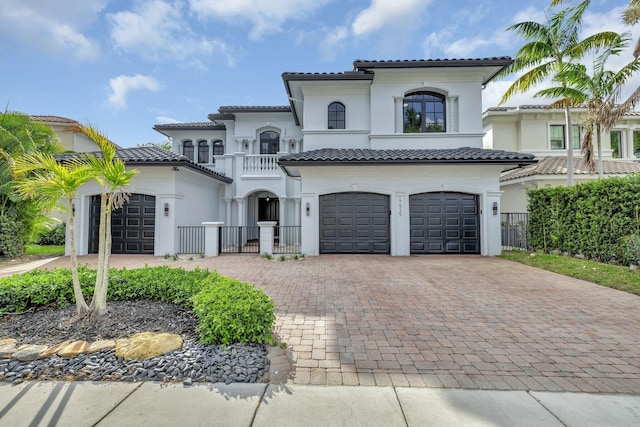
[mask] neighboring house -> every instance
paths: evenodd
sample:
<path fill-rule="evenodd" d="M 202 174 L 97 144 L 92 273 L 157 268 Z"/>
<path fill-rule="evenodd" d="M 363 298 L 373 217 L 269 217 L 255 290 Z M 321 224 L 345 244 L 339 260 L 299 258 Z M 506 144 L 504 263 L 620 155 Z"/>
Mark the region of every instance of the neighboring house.
<path fill-rule="evenodd" d="M 567 175 L 567 164 L 565 134 L 565 118 L 563 109 L 550 109 L 543 105 L 524 105 L 517 107 L 497 107 L 486 110 L 483 115 L 484 137 L 484 148 L 489 148 L 531 153 L 539 159 L 538 163 L 504 172 L 500 178 L 500 187 L 503 192 L 502 201 L 502 212 L 527 212 L 527 189 L 566 185 Z M 628 114 L 609 132 L 602 132 L 603 175 L 607 177 L 640 173 L 640 114 L 634 112 Z M 574 151 L 574 182 L 579 183 L 598 178 L 597 171 L 591 173 L 582 162 L 581 145 L 584 131 L 580 127 L 586 110 L 577 108 L 572 110 L 572 140 Z M 597 162 L 597 143 L 594 135 L 594 148 Z"/>
<path fill-rule="evenodd" d="M 75 120 L 69 119 L 64 117 L 54 116 L 31 115 L 32 119 L 38 122 L 47 124 L 55 133 L 60 142 L 65 148 L 67 151 L 82 152 L 92 152 L 100 149 L 97 144 L 81 133 L 74 130 L 80 124 Z"/>
<path fill-rule="evenodd" d="M 177 252 L 177 227 L 199 225 L 203 222 L 219 222 L 235 226 L 255 225 L 257 221 L 275 221 L 281 226 L 300 226 L 302 252 L 308 255 L 331 253 L 355 253 L 403 255 L 445 253 L 495 255 L 501 252 L 500 229 L 501 195 L 499 177 L 503 171 L 535 163 L 534 155 L 483 148 L 481 89 L 513 61 L 507 57 L 479 59 L 449 60 L 354 61 L 353 71 L 341 73 L 282 73 L 289 106 L 225 106 L 209 116 L 209 122 L 162 124 L 153 128 L 171 139 L 174 151 L 161 156 L 161 151 L 119 150 L 120 157 L 140 171 L 129 188 L 136 200 L 147 200 L 148 213 L 133 219 L 132 224 L 147 223 L 149 235 L 154 234 L 153 246 L 136 243 L 142 234 L 132 225 L 131 239 L 127 239 L 129 213 L 119 219 L 118 247 L 129 253 L 146 252 L 158 255 Z M 99 188 L 86 186 L 80 197 L 79 253 L 91 252 L 90 238 L 95 216 L 92 205 Z M 144 212 L 142 201 L 133 202 L 139 206 L 131 212 Z"/>

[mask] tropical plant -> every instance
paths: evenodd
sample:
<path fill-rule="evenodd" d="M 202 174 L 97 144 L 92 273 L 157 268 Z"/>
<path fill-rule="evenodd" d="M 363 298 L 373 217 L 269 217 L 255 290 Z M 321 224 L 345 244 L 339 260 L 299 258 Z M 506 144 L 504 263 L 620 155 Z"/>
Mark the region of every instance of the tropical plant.
<path fill-rule="evenodd" d="M 95 177 L 95 173 L 90 167 L 85 157 L 79 156 L 73 157 L 64 162 L 60 162 L 51 154 L 37 152 L 32 154 L 24 154 L 16 157 L 12 166 L 13 173 L 16 177 L 14 185 L 17 192 L 22 199 L 30 201 L 48 213 L 61 199 L 65 199 L 67 206 L 67 223 L 69 235 L 70 253 L 74 295 L 78 315 L 87 312 L 89 308 L 82 294 L 78 273 L 77 254 L 75 240 L 73 206 L 73 198 L 77 196 L 78 188 Z"/>
<path fill-rule="evenodd" d="M 581 125 L 585 132 L 582 145 L 582 152 L 584 161 L 591 171 L 595 170 L 594 152 L 593 145 L 594 133 L 597 141 L 598 163 L 597 167 L 599 176 L 603 176 L 602 147 L 601 135 L 603 131 L 608 131 L 613 125 L 609 116 L 615 111 L 617 98 L 620 90 L 630 78 L 640 70 L 640 59 L 635 59 L 617 71 L 606 70 L 606 64 L 610 56 L 619 54 L 627 45 L 630 39 L 628 33 L 619 36 L 616 42 L 602 51 L 593 61 L 593 71 L 590 76 L 586 68 L 583 64 L 566 64 L 565 68 L 555 76 L 554 80 L 562 85 L 542 90 L 535 95 L 558 99 L 549 107 L 582 106 L 586 108 L 585 119 Z"/>
<path fill-rule="evenodd" d="M 8 230 L 0 230 L 0 246 L 3 246 L 2 242 L 8 243 L 9 239 L 12 243 L 11 257 L 21 255 L 25 244 L 43 217 L 43 213 L 32 203 L 28 200 L 22 200 L 13 190 L 13 176 L 11 170 L 11 165 L 14 157 L 27 153 L 39 152 L 54 153 L 61 152 L 63 148 L 48 125 L 36 122 L 29 116 L 23 113 L 6 111 L 0 114 L 0 217 L 4 217 L 16 226 L 15 231 L 19 231 L 19 235 L 7 235 Z M 0 251 L 0 257 L 9 255 L 8 252 Z"/>
<path fill-rule="evenodd" d="M 578 5 L 554 11 L 545 24 L 530 21 L 518 23 L 507 29 L 529 41 L 516 52 L 513 63 L 500 72 L 502 77 L 523 72 L 511 85 L 504 94 L 500 103 L 503 104 L 515 94 L 527 92 L 548 78 L 552 78 L 565 69 L 568 63 L 576 62 L 589 52 L 601 48 L 605 48 L 612 45 L 620 35 L 614 32 L 602 32 L 592 35 L 580 40 L 580 33 L 582 25 L 582 17 L 591 0 L 583 0 Z M 565 138 L 567 150 L 567 185 L 573 185 L 573 148 L 571 142 L 571 116 L 570 105 L 565 105 Z M 561 0 L 553 0 L 552 6 L 563 2 Z"/>
<path fill-rule="evenodd" d="M 87 156 L 87 162 L 95 177 L 102 189 L 100 208 L 100 214 L 98 244 L 98 264 L 96 282 L 93 297 L 89 309 L 93 315 L 100 316 L 106 314 L 107 310 L 106 306 L 109 275 L 109 266 L 111 250 L 111 214 L 113 210 L 121 208 L 128 200 L 129 194 L 126 190 L 137 171 L 133 170 L 126 170 L 125 163 L 120 159 L 116 157 L 116 146 L 102 133 L 96 127 L 90 125 L 80 125 L 74 130 L 82 133 L 98 145 L 101 150 L 101 155 L 95 156 Z"/>
<path fill-rule="evenodd" d="M 640 0 L 630 0 L 627 9 L 623 13 L 623 23 L 626 25 L 634 25 L 640 22 Z M 636 59 L 640 54 L 640 37 L 636 43 L 636 45 L 633 54 Z"/>

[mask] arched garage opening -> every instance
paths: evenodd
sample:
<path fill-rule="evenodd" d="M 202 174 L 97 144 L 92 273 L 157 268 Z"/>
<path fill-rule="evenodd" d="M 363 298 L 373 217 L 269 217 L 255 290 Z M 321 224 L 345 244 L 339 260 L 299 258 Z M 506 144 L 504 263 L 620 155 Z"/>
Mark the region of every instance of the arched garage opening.
<path fill-rule="evenodd" d="M 341 253 L 390 254 L 390 214 L 389 195 L 361 192 L 346 192 L 321 195 L 319 199 L 320 220 L 319 233 L 319 250 L 320 254 Z"/>
<path fill-rule="evenodd" d="M 155 211 L 156 207 L 155 196 L 140 194 L 131 194 L 128 202 L 121 208 L 113 211 L 111 216 L 112 238 L 112 254 L 154 254 L 155 228 Z M 98 245 L 100 204 L 100 194 L 91 197 L 89 237 L 89 253 L 98 253 Z"/>
<path fill-rule="evenodd" d="M 477 195 L 457 192 L 433 192 L 410 195 L 410 242 L 411 254 L 480 254 L 480 220 Z"/>

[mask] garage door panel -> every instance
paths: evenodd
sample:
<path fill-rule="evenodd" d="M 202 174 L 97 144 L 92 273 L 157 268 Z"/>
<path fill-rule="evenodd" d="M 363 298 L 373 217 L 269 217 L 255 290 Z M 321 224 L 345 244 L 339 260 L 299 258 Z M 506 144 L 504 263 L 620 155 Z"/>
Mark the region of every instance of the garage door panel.
<path fill-rule="evenodd" d="M 410 195 L 410 225 L 411 253 L 480 253 L 478 202 L 478 195 L 453 192 L 436 192 Z"/>
<path fill-rule="evenodd" d="M 350 192 L 322 195 L 319 199 L 321 216 L 320 220 L 320 253 L 389 253 L 390 245 L 389 196 L 370 193 Z"/>
<path fill-rule="evenodd" d="M 112 253 L 131 254 L 153 254 L 155 238 L 155 196 L 132 194 L 126 204 L 121 208 L 113 211 L 111 216 L 112 242 Z M 100 196 L 93 196 L 91 202 L 89 250 L 92 254 L 97 252 L 97 248 L 99 224 L 99 212 Z"/>

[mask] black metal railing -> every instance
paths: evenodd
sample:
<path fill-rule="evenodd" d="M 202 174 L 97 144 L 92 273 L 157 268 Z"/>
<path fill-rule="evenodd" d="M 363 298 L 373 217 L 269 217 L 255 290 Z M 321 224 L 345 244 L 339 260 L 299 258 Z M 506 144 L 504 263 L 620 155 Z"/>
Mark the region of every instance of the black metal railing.
<path fill-rule="evenodd" d="M 512 249 L 530 250 L 528 232 L 528 213 L 501 213 L 501 232 L 502 248 L 507 250 Z"/>
<path fill-rule="evenodd" d="M 205 226 L 178 226 L 178 254 L 204 254 L 205 250 Z"/>
<path fill-rule="evenodd" d="M 301 251 L 301 226 L 280 226 L 276 228 L 276 235 L 274 243 L 274 254 L 299 254 Z"/>
<path fill-rule="evenodd" d="M 259 226 L 220 226 L 219 243 L 220 254 L 241 253 L 260 253 L 259 236 Z"/>

